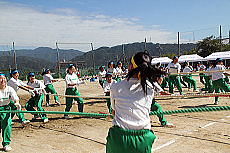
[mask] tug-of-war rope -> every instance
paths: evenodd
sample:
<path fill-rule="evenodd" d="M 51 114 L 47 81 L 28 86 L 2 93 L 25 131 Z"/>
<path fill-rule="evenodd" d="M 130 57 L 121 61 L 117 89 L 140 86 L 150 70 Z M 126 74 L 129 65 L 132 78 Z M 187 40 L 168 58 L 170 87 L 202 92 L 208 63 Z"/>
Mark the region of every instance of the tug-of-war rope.
<path fill-rule="evenodd" d="M 172 114 L 185 113 L 199 112 L 216 111 L 223 111 L 230 110 L 230 106 L 217 106 L 215 107 L 207 107 L 193 108 L 189 109 L 175 110 L 169 110 L 161 112 L 157 112 L 157 111 L 150 112 L 150 115 L 154 115 L 163 114 L 168 115 Z M 104 118 L 108 116 L 113 116 L 110 114 L 91 113 L 77 112 L 70 112 L 52 111 L 0 111 L 2 113 L 24 113 L 41 114 L 58 114 L 71 115 L 75 115 L 88 117 L 92 117 L 99 118 L 97 117 Z"/>
<path fill-rule="evenodd" d="M 215 111 L 219 111 L 230 110 L 230 106 L 218 106 L 214 107 L 203 107 L 187 109 L 175 110 L 169 110 L 161 112 L 153 111 L 155 112 L 150 112 L 150 115 L 154 115 L 163 114 L 168 115 L 172 114 L 185 113 L 200 112 Z M 88 117 L 98 117 L 103 118 L 109 116 L 111 116 L 111 114 L 101 114 L 93 113 L 75 112 L 70 112 L 52 111 L 0 111 L 2 113 L 23 113 L 42 114 L 59 114 L 72 115 L 76 115 Z M 156 96 L 153 98 L 178 97 L 219 97 L 230 97 L 230 93 L 210 93 L 206 94 L 194 94 L 176 95 L 172 95 Z M 102 99 L 106 98 L 110 98 L 110 96 L 83 96 L 65 95 L 54 94 L 50 94 L 48 95 L 53 95 L 67 97 L 72 97 L 96 99 L 97 98 Z"/>
<path fill-rule="evenodd" d="M 193 97 L 230 97 L 230 92 L 225 92 L 227 93 L 210 93 L 200 94 L 202 93 L 198 94 L 191 94 L 175 95 L 176 94 L 168 95 L 158 95 L 153 97 L 156 98 L 178 98 Z M 107 99 L 111 97 L 109 96 L 83 96 L 69 95 L 53 94 L 46 94 L 52 96 L 66 97 L 77 98 L 92 99 Z"/>

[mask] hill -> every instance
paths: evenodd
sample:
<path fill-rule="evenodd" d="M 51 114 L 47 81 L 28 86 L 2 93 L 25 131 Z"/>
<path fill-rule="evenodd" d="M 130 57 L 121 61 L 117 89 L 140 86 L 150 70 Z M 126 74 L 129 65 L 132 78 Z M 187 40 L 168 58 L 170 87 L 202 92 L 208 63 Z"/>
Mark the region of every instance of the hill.
<path fill-rule="evenodd" d="M 84 61 L 86 62 L 86 66 L 90 67 L 93 66 L 93 52 L 94 52 L 95 62 L 95 66 L 105 65 L 110 61 L 122 61 L 123 57 L 122 50 L 122 45 L 116 45 L 118 46 L 110 47 L 101 47 L 93 51 L 90 51 L 74 58 L 70 60 L 74 62 L 79 61 Z M 146 46 L 147 51 L 153 56 L 157 56 L 165 54 L 178 54 L 177 44 L 159 44 L 147 43 Z M 124 51 L 125 55 L 128 59 L 137 52 L 146 50 L 145 49 L 145 44 L 143 43 L 134 43 L 130 44 L 125 44 L 124 47 Z M 189 43 L 187 44 L 181 44 L 180 46 L 181 50 L 181 54 L 185 53 L 185 52 L 195 48 L 197 46 L 194 44 Z"/>
<path fill-rule="evenodd" d="M 56 49 L 54 49 L 47 47 L 37 47 L 39 48 L 31 49 L 24 49 L 16 50 L 17 57 L 24 56 L 24 57 L 39 58 L 39 59 L 48 61 L 52 63 L 56 63 L 57 61 L 57 53 Z M 59 52 L 61 61 L 65 60 L 67 61 L 71 59 L 76 56 L 83 55 L 84 53 L 78 50 L 74 50 L 72 49 L 66 50 L 60 49 Z M 2 52 L 0 52 L 0 56 L 4 56 L 8 53 Z M 13 56 L 12 55 L 12 52 L 9 54 L 9 53 L 7 54 Z"/>
<path fill-rule="evenodd" d="M 18 56 L 17 59 L 17 68 L 20 70 L 36 71 L 40 71 L 44 68 L 55 68 L 55 65 L 51 62 L 42 59 L 31 57 L 29 58 L 25 56 Z M 14 68 L 13 57 L 11 56 L 1 56 L 0 59 L 1 62 L 0 69 L 10 69 L 8 68 L 12 67 Z"/>

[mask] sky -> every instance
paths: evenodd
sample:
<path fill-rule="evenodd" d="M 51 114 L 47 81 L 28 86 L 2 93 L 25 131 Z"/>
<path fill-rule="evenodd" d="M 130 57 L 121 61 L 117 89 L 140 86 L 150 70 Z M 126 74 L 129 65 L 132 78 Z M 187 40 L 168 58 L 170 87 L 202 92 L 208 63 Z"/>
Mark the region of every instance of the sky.
<path fill-rule="evenodd" d="M 195 42 L 205 37 L 213 35 L 219 36 L 219 26 L 222 25 L 222 35 L 227 36 L 230 29 L 229 14 L 230 0 L 141 0 L 0 0 L 0 44 L 9 44 L 15 42 L 16 47 L 23 46 L 47 46 L 55 48 L 55 42 L 66 43 L 93 43 L 95 48 L 103 46 L 111 46 L 136 42 L 143 42 L 146 37 L 148 42 L 159 43 L 177 43 L 177 32 L 180 32 L 180 38 L 182 43 Z M 80 44 L 70 45 L 58 44 L 60 48 L 78 48 L 84 50 L 90 50 L 90 44 Z"/>

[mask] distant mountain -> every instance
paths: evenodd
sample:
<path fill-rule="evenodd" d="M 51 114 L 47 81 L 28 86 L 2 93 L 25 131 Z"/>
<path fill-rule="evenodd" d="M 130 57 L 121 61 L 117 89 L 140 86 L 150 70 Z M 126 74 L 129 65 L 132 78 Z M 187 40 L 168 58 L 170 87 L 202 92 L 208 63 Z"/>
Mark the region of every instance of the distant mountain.
<path fill-rule="evenodd" d="M 16 53 L 17 57 L 22 56 L 35 58 L 39 58 L 50 62 L 52 63 L 56 63 L 57 61 L 57 53 L 56 49 L 54 49 L 47 47 L 39 47 L 35 49 L 24 49 L 16 50 Z M 61 61 L 65 60 L 66 61 L 70 60 L 71 59 L 76 56 L 83 55 L 84 53 L 78 50 L 72 50 L 74 49 L 66 50 L 60 49 L 59 52 L 60 55 L 59 56 Z M 6 56 L 4 55 L 12 56 L 12 51 L 11 53 L 7 52 L 9 53 L 4 52 L 0 52 L 0 56 Z"/>
<path fill-rule="evenodd" d="M 94 51 L 95 66 L 105 65 L 110 61 L 122 61 L 123 57 L 124 57 L 122 53 L 122 45 L 117 45 L 119 46 L 109 47 L 101 47 L 95 50 Z M 165 54 L 178 54 L 178 48 L 177 44 L 159 44 L 147 43 L 146 46 L 147 51 L 153 56 L 157 56 Z M 145 45 L 144 43 L 140 43 L 136 42 L 138 43 L 126 44 L 124 46 L 124 52 L 127 59 L 128 59 L 132 56 L 137 52 L 144 51 L 145 49 Z M 81 61 L 85 61 L 87 67 L 93 66 L 93 53 L 94 52 L 91 51 L 87 52 L 82 55 L 74 58 L 70 60 L 74 62 Z M 181 50 L 181 54 L 185 53 L 185 52 L 195 48 L 196 44 L 189 43 L 187 44 L 181 44 L 180 46 Z"/>
<path fill-rule="evenodd" d="M 40 71 L 44 68 L 51 68 L 49 69 L 55 68 L 56 65 L 48 61 L 42 59 L 30 57 L 29 59 L 27 56 L 18 56 L 17 59 L 17 68 L 20 70 L 38 71 Z M 5 70 L 10 68 L 15 68 L 14 65 L 13 61 L 13 57 L 11 56 L 1 56 L 0 59 L 1 63 L 0 65 L 0 69 L 5 69 Z"/>

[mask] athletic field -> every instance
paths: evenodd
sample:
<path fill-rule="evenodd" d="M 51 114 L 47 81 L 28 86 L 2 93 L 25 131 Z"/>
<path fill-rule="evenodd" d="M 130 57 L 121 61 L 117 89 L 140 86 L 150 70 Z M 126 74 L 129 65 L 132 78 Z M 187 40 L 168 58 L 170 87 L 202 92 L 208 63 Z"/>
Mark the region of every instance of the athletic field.
<path fill-rule="evenodd" d="M 13 148 L 12 152 L 19 153 L 69 153 L 105 153 L 105 148 L 106 138 L 108 130 L 111 125 L 111 121 L 104 118 L 94 118 L 74 116 L 70 119 L 64 119 L 62 115 L 56 115 L 48 114 L 49 122 L 45 124 L 40 120 L 33 121 L 26 127 L 22 127 L 22 125 L 16 122 L 13 126 L 11 147 Z M 172 123 L 177 127 L 169 128 L 161 127 L 156 116 L 151 116 L 152 120 L 152 129 L 157 137 L 158 137 L 153 146 L 152 152 L 170 153 L 174 152 L 177 153 L 183 152 L 190 153 L 226 153 L 230 152 L 230 111 L 220 111 L 216 112 L 206 112 L 179 114 L 167 115 L 165 116 L 168 122 Z M 162 100 L 157 100 L 161 105 L 164 110 L 172 110 L 192 108 L 196 107 L 215 106 L 213 96 L 208 98 L 182 98 Z M 104 99 L 89 99 L 85 101 L 84 112 L 98 113 L 101 112 L 107 112 L 107 107 Z M 79 90 L 82 96 L 102 96 L 104 95 L 103 91 L 98 82 L 86 82 L 88 84 L 80 85 Z M 60 97 L 61 106 L 43 107 L 47 111 L 64 111 L 65 105 L 65 99 Z M 58 93 L 64 95 L 65 89 L 65 81 L 54 83 L 54 86 Z M 18 95 L 20 96 L 22 105 L 24 105 L 31 95 L 19 89 Z M 218 106 L 229 106 L 230 102 L 230 97 L 221 97 L 220 102 Z M 24 116 L 28 119 L 32 118 L 32 114 L 27 114 Z M 77 111 L 77 106 L 73 106 L 71 111 Z M 50 104 L 54 104 L 53 96 L 51 98 Z M 183 88 L 184 92 L 188 92 L 187 88 Z M 198 87 L 201 87 L 201 85 L 198 80 Z"/>

